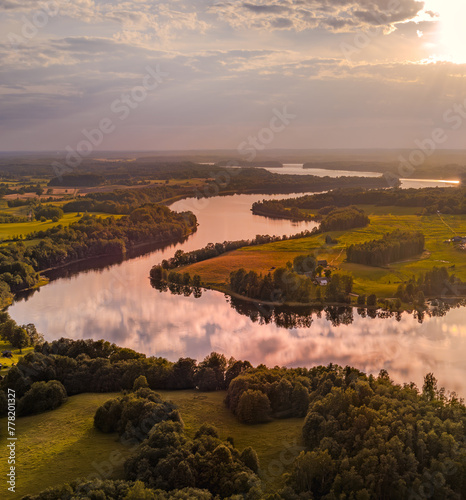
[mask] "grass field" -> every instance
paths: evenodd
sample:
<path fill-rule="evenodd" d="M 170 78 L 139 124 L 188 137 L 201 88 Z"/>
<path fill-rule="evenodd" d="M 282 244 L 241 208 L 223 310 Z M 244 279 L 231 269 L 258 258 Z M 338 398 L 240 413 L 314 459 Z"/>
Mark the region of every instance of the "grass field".
<path fill-rule="evenodd" d="M 398 283 L 414 275 L 418 275 L 436 266 L 455 267 L 449 270 L 464 281 L 466 280 L 466 253 L 453 245 L 444 242 L 456 234 L 466 236 L 466 217 L 462 216 L 444 215 L 418 216 L 411 214 L 399 215 L 399 207 L 383 207 L 385 213 L 380 214 L 379 207 L 366 207 L 366 211 L 370 216 L 371 223 L 367 227 L 344 232 L 334 232 L 328 233 L 339 242 L 335 245 L 325 245 L 325 234 L 302 239 L 279 242 L 258 246 L 242 248 L 216 258 L 187 266 L 183 269 L 193 274 L 199 274 L 206 286 L 224 290 L 227 285 L 230 272 L 242 268 L 260 273 L 266 273 L 277 267 L 282 267 L 299 255 L 312 253 L 319 259 L 326 259 L 334 268 L 334 272 L 344 272 L 354 276 L 354 292 L 362 294 L 375 293 L 380 297 L 392 297 L 396 290 Z M 426 251 L 423 255 L 408 261 L 395 263 L 383 268 L 352 264 L 345 262 L 346 256 L 345 248 L 351 244 L 379 238 L 385 233 L 393 231 L 398 228 L 408 230 L 421 230 L 426 238 Z"/>
<path fill-rule="evenodd" d="M 93 417 L 98 406 L 115 395 L 108 394 L 84 394 L 72 397 L 61 407 L 51 412 L 16 419 L 17 488 L 16 495 L 7 496 L 12 499 L 18 499 L 27 494 L 35 494 L 46 488 L 57 485 L 98 472 L 93 464 L 103 466 L 102 462 L 108 462 L 112 453 L 128 454 L 127 450 L 117 439 L 117 434 L 103 434 L 93 428 Z M 0 420 L 1 432 L 0 445 L 2 449 L 6 450 L 6 438 L 5 434 L 7 423 L 5 418 Z M 6 459 L 0 461 L 0 476 L 5 479 L 8 465 Z M 120 465 L 114 468 L 112 478 L 123 478 L 123 467 Z M 1 456 L 6 457 L 6 451 Z"/>
<path fill-rule="evenodd" d="M 113 452 L 115 458 L 128 457 L 129 451 L 118 440 L 117 434 L 103 434 L 93 428 L 93 417 L 98 406 L 117 395 L 113 393 L 97 394 L 74 395 L 61 407 L 51 412 L 17 419 L 17 494 L 8 498 L 17 499 L 26 494 L 35 494 L 46 488 L 68 482 L 80 477 L 87 477 L 103 468 Z M 301 450 L 300 438 L 303 419 L 278 420 L 265 424 L 249 426 L 239 423 L 223 404 L 225 392 L 201 393 L 190 391 L 159 391 L 165 399 L 169 399 L 177 404 L 186 426 L 187 435 L 192 436 L 203 423 L 213 424 L 218 428 L 221 438 L 233 437 L 236 447 L 241 450 L 248 446 L 255 448 L 259 456 L 265 487 L 270 491 L 279 487 L 283 479 L 280 475 L 289 468 L 293 457 Z M 5 434 L 6 419 L 0 420 L 1 431 L 0 446 L 5 450 L 6 442 Z M 123 466 L 114 467 L 111 478 L 123 478 Z M 0 475 L 5 478 L 7 462 L 3 459 L 0 463 Z"/>
<path fill-rule="evenodd" d="M 0 224 L 0 240 L 9 240 L 19 235 L 25 236 L 32 232 L 43 231 L 61 224 L 67 226 L 74 222 L 78 221 L 83 213 L 73 212 L 71 213 L 67 213 L 57 222 L 53 222 L 49 220 L 45 222 L 35 221 L 16 223 L 12 223 Z M 110 214 L 100 213 L 90 213 L 90 215 L 96 215 L 106 217 L 110 217 Z M 114 215 L 114 217 L 118 218 L 122 217 L 122 215 Z M 24 241 L 25 245 L 31 244 L 29 241 Z"/>
<path fill-rule="evenodd" d="M 304 420 L 296 418 L 280 420 L 275 420 L 266 424 L 250 425 L 241 424 L 226 407 L 223 403 L 226 393 L 222 391 L 211 393 L 199 393 L 195 391 L 158 391 L 165 399 L 169 399 L 178 405 L 182 417 L 185 424 L 188 435 L 193 436 L 196 431 L 204 422 L 216 426 L 222 439 L 233 436 L 235 446 L 241 451 L 248 446 L 252 446 L 257 452 L 263 473 L 263 477 L 265 489 L 270 492 L 283 486 L 283 473 L 290 469 L 291 463 L 290 457 L 295 456 L 303 449 L 301 445 L 301 431 Z M 289 452 L 291 447 L 294 452 Z"/>
<path fill-rule="evenodd" d="M 22 354 L 20 354 L 19 349 L 14 348 L 7 342 L 0 340 L 0 353 L 5 350 L 11 351 L 14 357 L 10 358 L 6 358 L 0 357 L 0 364 L 3 366 L 0 370 L 0 375 L 4 375 L 10 367 L 18 362 L 19 358 L 30 352 L 34 350 L 34 347 L 28 347 L 22 349 Z"/>

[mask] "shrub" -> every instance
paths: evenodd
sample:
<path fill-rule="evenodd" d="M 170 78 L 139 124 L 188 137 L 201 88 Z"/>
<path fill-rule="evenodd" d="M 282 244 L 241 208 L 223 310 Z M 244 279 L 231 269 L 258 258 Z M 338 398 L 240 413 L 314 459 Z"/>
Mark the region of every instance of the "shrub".
<path fill-rule="evenodd" d="M 265 422 L 270 419 L 271 411 L 270 402 L 266 394 L 258 390 L 247 390 L 240 397 L 237 409 L 237 416 L 240 421 L 244 423 L 251 424 Z"/>
<path fill-rule="evenodd" d="M 259 460 L 256 451 L 251 447 L 246 447 L 241 454 L 240 458 L 244 465 L 245 465 L 255 473 L 258 473 L 260 467 L 259 462 Z"/>
<path fill-rule="evenodd" d="M 127 394 L 111 400 L 107 401 L 97 409 L 94 418 L 94 423 L 95 427 L 105 433 L 116 432 L 128 439 L 136 437 L 138 440 L 142 440 L 147 436 L 154 425 L 165 420 L 180 421 L 181 419 L 175 405 L 171 402 L 162 400 L 161 396 L 148 388 L 140 388 L 136 392 Z"/>
<path fill-rule="evenodd" d="M 146 378 L 144 375 L 140 375 L 134 382 L 133 387 L 133 391 L 137 391 L 139 389 L 144 388 L 148 388 L 149 386 Z"/>
<path fill-rule="evenodd" d="M 55 409 L 67 400 L 67 394 L 63 385 L 58 380 L 53 380 L 48 382 L 35 382 L 31 387 L 19 401 L 18 406 L 18 414 L 22 416 L 46 411 Z"/>

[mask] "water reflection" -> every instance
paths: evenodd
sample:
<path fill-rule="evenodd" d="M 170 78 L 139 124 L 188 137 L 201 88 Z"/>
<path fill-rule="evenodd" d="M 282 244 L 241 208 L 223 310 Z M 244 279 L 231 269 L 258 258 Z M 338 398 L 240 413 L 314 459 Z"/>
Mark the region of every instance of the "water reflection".
<path fill-rule="evenodd" d="M 341 176 L 354 177 L 379 177 L 383 174 L 379 172 L 360 171 L 334 170 L 330 169 L 314 168 L 304 169 L 302 163 L 300 164 L 284 164 L 282 168 L 265 167 L 265 169 L 273 173 L 295 175 L 314 175 L 320 177 L 337 177 Z M 439 187 L 458 187 L 459 181 L 440 180 L 432 179 L 408 179 L 400 178 L 401 183 L 400 187 L 405 189 L 412 188 Z"/>
<path fill-rule="evenodd" d="M 250 304 L 228 298 L 219 292 L 204 290 L 199 298 L 183 291 L 178 295 L 153 289 L 148 278 L 150 267 L 173 255 L 177 249 L 188 251 L 203 247 L 211 242 L 252 238 L 258 234 L 292 234 L 312 228 L 313 224 L 300 224 L 254 216 L 250 210 L 252 203 L 261 198 L 275 198 L 255 195 L 242 195 L 208 200 L 207 206 L 191 205 L 189 200 L 172 205 L 175 210 L 194 209 L 200 224 L 197 232 L 183 243 L 120 262 L 100 262 L 90 269 L 87 263 L 69 267 L 53 276 L 53 281 L 24 300 L 17 301 L 10 309 L 11 316 L 21 324 L 34 322 L 47 341 L 61 337 L 105 339 L 150 355 L 163 356 L 173 360 L 186 356 L 201 359 L 214 350 L 239 359 L 247 359 L 254 364 L 301 366 L 334 363 L 354 366 L 369 373 L 377 373 L 384 367 L 397 382 L 421 382 L 426 372 L 434 372 L 442 385 L 466 397 L 466 327 L 463 308 L 417 317 L 412 313 L 399 316 L 388 313 L 374 317 L 372 312 L 361 314 L 356 310 L 332 308 L 328 310 L 291 310 L 284 307 L 273 310 L 269 318 Z"/>

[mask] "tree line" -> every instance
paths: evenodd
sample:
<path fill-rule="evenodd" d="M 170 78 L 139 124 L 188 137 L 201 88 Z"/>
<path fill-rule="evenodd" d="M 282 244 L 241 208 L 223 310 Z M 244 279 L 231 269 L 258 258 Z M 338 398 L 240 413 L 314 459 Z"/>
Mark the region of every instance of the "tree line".
<path fill-rule="evenodd" d="M 436 188 L 402 189 L 398 188 L 384 189 L 367 189 L 363 186 L 358 187 L 349 187 L 337 188 L 325 193 L 321 193 L 282 200 L 265 200 L 256 204 L 256 210 L 264 209 L 271 213 L 275 210 L 279 214 L 288 213 L 293 209 L 298 214 L 304 214 L 303 210 L 316 210 L 328 207 L 346 207 L 354 205 L 398 206 L 409 207 L 418 207 L 421 214 L 432 214 L 438 211 L 445 214 L 466 214 L 466 187 L 450 188 Z"/>
<path fill-rule="evenodd" d="M 422 232 L 413 232 L 398 229 L 392 232 L 384 234 L 382 238 L 350 245 L 346 250 L 346 254 L 348 262 L 362 264 L 372 266 L 381 266 L 407 258 L 421 254 L 424 250 L 425 239 Z"/>
<path fill-rule="evenodd" d="M 315 228 L 311 231 L 306 230 L 290 236 L 283 235 L 283 236 L 256 235 L 253 239 L 230 241 L 225 241 L 222 243 L 210 243 L 200 249 L 188 252 L 181 250 L 177 250 L 172 258 L 168 259 L 164 259 L 160 265 L 152 266 L 151 277 L 153 272 L 155 280 L 160 274 L 162 269 L 168 270 L 183 266 L 189 265 L 216 257 L 224 253 L 238 249 L 243 247 L 260 245 L 273 242 L 304 238 L 317 234 L 317 230 Z"/>
<path fill-rule="evenodd" d="M 417 278 L 413 276 L 405 283 L 400 284 L 397 289 L 395 296 L 406 303 L 410 303 L 414 302 L 421 306 L 425 304 L 425 297 L 442 296 L 459 296 L 466 295 L 466 285 L 458 278 L 454 274 L 450 274 L 445 267 L 433 267 L 433 269 L 422 274 Z"/>
<path fill-rule="evenodd" d="M 186 488 L 194 488 L 191 498 L 231 497 L 297 500 L 303 498 L 351 498 L 360 499 L 383 498 L 425 498 L 425 492 L 430 491 L 433 498 L 462 498 L 466 493 L 466 445 L 464 439 L 466 408 L 462 400 L 440 388 L 433 374 L 426 374 L 421 390 L 413 383 L 395 384 L 384 369 L 377 376 L 369 375 L 349 366 L 328 365 L 309 368 L 267 368 L 264 364 L 254 368 L 247 361 L 227 360 L 222 354 L 213 353 L 200 363 L 186 357 L 175 363 L 159 358 L 151 358 L 108 342 L 61 339 L 38 347 L 9 371 L 2 383 L 2 389 L 9 387 L 17 391 L 23 413 L 53 408 L 80 386 L 82 391 L 129 391 L 109 401 L 97 410 L 94 425 L 103 432 L 117 432 L 127 440 L 136 439 L 139 444 L 125 465 L 126 482 L 113 484 L 126 494 L 137 485 L 139 496 L 121 498 L 157 498 L 153 490 L 159 489 L 173 494 L 170 498 L 188 494 Z M 282 489 L 269 495 L 262 493 L 259 483 L 260 465 L 253 449 L 237 451 L 232 440 L 221 441 L 215 429 L 205 424 L 193 437 L 186 436 L 181 417 L 175 407 L 153 392 L 158 388 L 190 388 L 198 386 L 199 380 L 208 380 L 208 386 L 199 390 L 227 390 L 225 404 L 242 423 L 253 424 L 276 418 L 305 417 L 302 429 L 304 451 L 296 454 L 291 471 L 284 479 Z M 64 489 L 60 487 L 39 495 L 39 499 L 57 499 L 67 491 L 76 491 L 84 483 L 76 482 Z M 97 498 L 120 498 L 108 492 L 112 484 L 99 484 L 103 489 Z M 5 408 L 5 395 L 0 397 L 1 409 Z"/>
<path fill-rule="evenodd" d="M 293 302 L 299 303 L 332 302 L 347 303 L 351 302 L 349 295 L 352 291 L 353 279 L 350 275 L 332 274 L 327 270 L 328 284 L 324 287 L 312 283 L 318 269 L 314 256 L 298 256 L 285 268 L 281 267 L 264 275 L 253 270 L 247 271 L 243 268 L 230 272 L 229 287 L 231 291 L 245 297 L 270 302 L 286 303 Z"/>
<path fill-rule="evenodd" d="M 73 261 L 97 256 L 110 255 L 122 256 L 130 248 L 142 243 L 162 243 L 180 240 L 196 230 L 197 224 L 196 217 L 190 212 L 176 213 L 161 205 L 146 205 L 133 210 L 130 215 L 121 218 L 92 216 L 87 214 L 68 226 L 58 225 L 49 229 L 33 232 L 27 235 L 26 239 L 30 241 L 40 239 L 39 243 L 27 246 L 21 241 L 0 247 L 0 283 L 6 283 L 0 287 L 0 291 L 6 300 L 18 291 L 33 287 L 40 279 L 38 272 L 45 269 L 62 265 Z"/>
<path fill-rule="evenodd" d="M 121 348 L 106 341 L 78 340 L 62 339 L 50 342 L 44 342 L 36 346 L 34 351 L 23 356 L 16 365 L 9 369 L 0 384 L 0 404 L 2 415 L 5 410 L 5 391 L 10 388 L 15 390 L 20 401 L 35 383 L 54 380 L 62 384 L 67 395 L 72 395 L 87 392 L 114 392 L 131 389 L 138 377 L 145 376 L 150 388 L 162 390 L 193 389 L 197 387 L 203 391 L 225 390 L 233 378 L 252 366 L 249 362 L 238 361 L 233 358 L 227 359 L 222 354 L 212 353 L 199 363 L 191 358 L 181 358 L 176 362 L 171 362 L 163 358 L 149 358 L 128 348 Z"/>
<path fill-rule="evenodd" d="M 10 318 L 9 314 L 5 311 L 0 311 L 0 338 L 4 341 L 9 343 L 15 348 L 19 349 L 21 354 L 23 348 L 40 344 L 44 341 L 43 335 L 38 333 L 34 324 L 20 325 Z"/>

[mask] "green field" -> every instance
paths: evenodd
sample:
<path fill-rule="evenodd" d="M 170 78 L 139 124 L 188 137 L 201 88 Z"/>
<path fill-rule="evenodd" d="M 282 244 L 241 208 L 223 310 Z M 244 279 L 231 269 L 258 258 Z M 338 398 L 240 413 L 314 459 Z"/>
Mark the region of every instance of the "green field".
<path fill-rule="evenodd" d="M 128 456 L 130 451 L 118 442 L 117 434 L 103 434 L 93 428 L 93 417 L 98 406 L 117 395 L 113 393 L 100 394 L 84 394 L 73 396 L 61 407 L 51 412 L 17 419 L 17 495 L 8 496 L 14 500 L 26 494 L 34 494 L 48 487 L 68 482 L 80 477 L 85 477 L 98 472 L 94 465 L 101 469 L 113 454 L 114 459 Z M 191 391 L 159 391 L 166 399 L 170 399 L 178 405 L 189 436 L 193 436 L 197 429 L 205 422 L 218 427 L 221 438 L 233 437 L 235 445 L 240 451 L 249 445 L 256 449 L 261 463 L 265 488 L 270 491 L 279 487 L 283 480 L 282 473 L 289 468 L 292 460 L 301 449 L 300 438 L 303 419 L 278 420 L 265 424 L 250 426 L 239 423 L 223 404 L 225 392 L 201 393 Z M 5 433 L 7 422 L 3 417 L 0 421 L 1 434 L 0 445 L 4 450 L 6 443 Z M 123 469 L 121 465 L 113 469 L 112 478 L 123 478 Z M 5 478 L 7 463 L 3 459 L 0 464 L 0 475 Z"/>
<path fill-rule="evenodd" d="M 265 424 L 249 425 L 240 423 L 226 407 L 223 403 L 226 392 L 200 393 L 196 391 L 191 390 L 187 391 L 157 391 L 167 399 L 171 400 L 178 405 L 188 435 L 193 436 L 196 431 L 204 422 L 216 426 L 222 439 L 233 437 L 235 446 L 241 451 L 251 445 L 257 452 L 260 462 L 265 487 L 269 492 L 283 485 L 283 473 L 290 469 L 291 462 L 290 457 L 295 456 L 302 450 L 301 443 L 301 431 L 304 419 L 296 418 L 277 420 Z M 275 472 L 282 469 L 280 473 Z M 289 451 L 292 447 L 293 451 Z"/>
<path fill-rule="evenodd" d="M 34 347 L 28 347 L 22 349 L 22 354 L 20 354 L 19 349 L 14 348 L 7 342 L 0 340 L 0 353 L 5 350 L 11 351 L 14 357 L 10 358 L 6 358 L 0 357 L 0 364 L 3 366 L 0 370 L 0 375 L 4 375 L 10 367 L 18 362 L 19 358 L 30 352 L 34 350 Z"/>
<path fill-rule="evenodd" d="M 466 236 L 466 216 L 442 215 L 418 216 L 411 214 L 399 215 L 399 207 L 382 207 L 385 213 L 381 214 L 380 207 L 364 207 L 370 216 L 370 223 L 367 227 L 343 232 L 332 232 L 301 239 L 285 241 L 250 247 L 245 247 L 209 260 L 182 268 L 192 274 L 199 274 L 203 283 L 208 287 L 225 290 L 228 282 L 230 272 L 241 268 L 267 274 L 274 267 L 282 267 L 299 255 L 312 253 L 319 259 L 325 259 L 333 267 L 333 271 L 351 274 L 354 278 L 354 292 L 361 294 L 375 293 L 379 297 L 392 297 L 399 283 L 414 275 L 418 275 L 436 266 L 440 267 L 444 266 L 464 281 L 466 280 L 466 252 L 458 249 L 455 245 L 444 242 L 456 234 Z M 375 267 L 353 264 L 345 262 L 346 256 L 345 248 L 351 244 L 379 238 L 385 233 L 393 231 L 398 228 L 408 230 L 420 230 L 425 234 L 426 241 L 424 254 L 407 261 L 395 263 L 385 267 Z M 325 234 L 329 234 L 339 242 L 334 245 L 326 245 Z"/>
<path fill-rule="evenodd" d="M 55 226 L 60 225 L 67 226 L 74 222 L 78 221 L 83 214 L 76 212 L 70 212 L 72 213 L 67 213 L 57 222 L 53 222 L 50 220 L 43 222 L 34 220 L 29 222 L 11 223 L 0 224 L 0 240 L 7 241 L 19 235 L 25 236 L 33 232 L 40 231 L 44 231 Z M 119 218 L 123 215 L 113 215 L 102 213 L 89 213 L 90 215 L 94 215 L 106 217 L 114 216 L 114 217 Z M 32 243 L 29 241 L 24 241 L 26 245 Z"/>
<path fill-rule="evenodd" d="M 103 434 L 93 428 L 93 417 L 97 407 L 115 394 L 84 394 L 72 397 L 61 407 L 51 412 L 16 419 L 17 484 L 16 493 L 7 498 L 18 499 L 27 494 L 37 493 L 46 488 L 57 485 L 98 472 L 93 464 L 102 465 L 103 462 L 108 462 L 113 453 L 128 454 L 127 450 L 117 439 L 117 434 Z M 2 418 L 0 422 L 1 431 L 0 446 L 6 451 L 6 419 Z M 0 461 L 0 473 L 3 479 L 7 471 L 7 460 Z M 120 464 L 113 472 L 113 478 L 123 478 L 123 469 Z"/>

